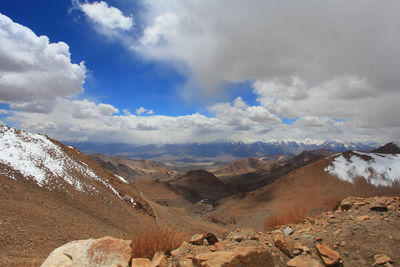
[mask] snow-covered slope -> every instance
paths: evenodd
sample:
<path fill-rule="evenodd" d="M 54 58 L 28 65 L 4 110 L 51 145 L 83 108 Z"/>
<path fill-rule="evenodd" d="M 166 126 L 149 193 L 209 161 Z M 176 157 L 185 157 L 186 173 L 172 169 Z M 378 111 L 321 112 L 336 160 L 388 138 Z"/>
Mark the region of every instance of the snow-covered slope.
<path fill-rule="evenodd" d="M 373 153 L 351 152 L 344 153 L 333 155 L 333 159 L 330 165 L 325 168 L 325 171 L 347 182 L 354 183 L 357 178 L 363 178 L 370 184 L 377 186 L 385 186 L 389 187 L 394 185 L 400 183 L 400 154 L 385 154 Z"/>
<path fill-rule="evenodd" d="M 86 158 L 79 151 L 72 147 L 68 147 L 52 140 L 46 136 L 10 128 L 4 125 L 0 125 L 0 174 L 15 180 L 24 179 L 35 182 L 38 186 L 43 187 L 49 190 L 73 190 L 82 193 L 86 193 L 98 195 L 102 191 L 106 191 L 110 192 L 119 198 L 135 206 L 136 204 L 133 197 L 120 192 L 110 179 L 96 173 L 84 160 Z M 122 178 L 117 177 L 119 182 Z"/>

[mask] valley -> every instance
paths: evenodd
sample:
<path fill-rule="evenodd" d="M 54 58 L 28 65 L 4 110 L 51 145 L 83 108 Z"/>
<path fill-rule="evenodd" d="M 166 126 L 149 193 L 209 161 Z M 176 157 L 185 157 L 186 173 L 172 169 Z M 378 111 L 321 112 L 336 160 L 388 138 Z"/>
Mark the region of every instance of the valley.
<path fill-rule="evenodd" d="M 0 203 L 1 237 L 0 266 L 39 266 L 53 249 L 73 240 L 110 236 L 128 240 L 158 228 L 168 226 L 188 235 L 205 232 L 221 236 L 237 229 L 250 228 L 257 232 L 265 232 L 268 220 L 295 212 L 300 217 L 283 223 L 295 223 L 309 216 L 316 216 L 324 212 L 337 210 L 343 198 L 350 197 L 400 196 L 400 158 L 398 146 L 392 142 L 374 151 L 335 153 L 325 149 L 308 150 L 297 154 L 242 158 L 204 169 L 188 169 L 159 161 L 132 159 L 121 156 L 109 156 L 101 154 L 85 154 L 74 147 L 65 145 L 46 136 L 34 134 L 0 125 Z"/>

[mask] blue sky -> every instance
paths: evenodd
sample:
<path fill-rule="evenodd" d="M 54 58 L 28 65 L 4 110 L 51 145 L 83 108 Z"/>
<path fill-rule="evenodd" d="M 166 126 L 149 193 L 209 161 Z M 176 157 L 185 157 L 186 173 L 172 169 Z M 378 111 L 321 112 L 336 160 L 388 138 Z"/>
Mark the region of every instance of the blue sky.
<path fill-rule="evenodd" d="M 120 42 L 113 40 L 105 40 L 103 35 L 96 33 L 85 20 L 84 15 L 78 10 L 74 10 L 71 0 L 54 1 L 50 0 L 41 1 L 41 5 L 28 0 L 6 1 L 1 7 L 1 12 L 11 18 L 16 22 L 28 27 L 38 35 L 47 35 L 51 42 L 65 41 L 70 48 L 72 62 L 84 61 L 90 72 L 85 82 L 85 92 L 78 98 L 87 98 L 99 102 L 104 101 L 117 107 L 122 110 L 126 108 L 134 112 L 136 108 L 144 107 L 155 111 L 160 114 L 172 116 L 190 114 L 200 111 L 206 112 L 202 106 L 219 100 L 232 101 L 239 94 L 250 103 L 254 103 L 255 98 L 246 83 L 230 84 L 228 93 L 217 95 L 212 99 L 206 99 L 200 102 L 185 98 L 180 95 L 179 90 L 185 82 L 186 78 L 172 65 L 162 62 L 157 62 L 145 60 L 125 47 Z M 141 11 L 141 7 L 133 1 L 128 5 L 121 1 L 108 1 L 109 5 L 120 8 L 124 8 L 126 14 L 135 16 Z M 142 26 L 137 22 L 131 34 L 135 36 Z M 26 7 L 21 9 L 21 5 Z"/>
<path fill-rule="evenodd" d="M 290 1 L 209 1 L 115 0 L 111 1 L 45 0 L 39 2 L 24 0 L 4 0 L 0 6 L 1 19 L 0 36 L 0 80 L 0 118 L 4 123 L 37 132 L 45 133 L 65 141 L 84 141 L 142 143 L 206 142 L 218 140 L 247 141 L 264 141 L 280 139 L 328 139 L 388 141 L 398 138 L 400 122 L 397 117 L 397 104 L 400 99 L 399 78 L 395 71 L 400 58 L 398 47 L 400 37 L 396 30 L 400 22 L 396 12 L 400 6 L 395 0 L 377 4 L 373 1 L 362 1 L 365 10 L 360 13 L 358 0 L 351 3 L 345 1 L 294 3 Z M 38 36 L 47 36 L 47 42 Z"/>

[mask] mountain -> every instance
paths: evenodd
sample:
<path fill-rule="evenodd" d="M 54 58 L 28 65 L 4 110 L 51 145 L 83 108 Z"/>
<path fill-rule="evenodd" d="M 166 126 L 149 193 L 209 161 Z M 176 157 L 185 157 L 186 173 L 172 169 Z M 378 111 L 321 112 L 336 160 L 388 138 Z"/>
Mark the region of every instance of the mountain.
<path fill-rule="evenodd" d="M 72 145 L 87 153 L 98 153 L 112 155 L 121 155 L 129 158 L 148 159 L 163 161 L 169 161 L 188 164 L 201 162 L 230 161 L 234 159 L 252 157 L 261 157 L 271 155 L 289 155 L 298 154 L 307 150 L 325 149 L 334 152 L 343 152 L 347 150 L 369 151 L 379 147 L 379 143 L 369 142 L 341 142 L 332 140 L 328 140 L 323 142 L 306 140 L 307 141 L 282 141 L 260 142 L 249 143 L 237 142 L 224 142 L 202 143 L 180 144 L 150 145 L 139 146 L 126 144 L 108 144 L 82 143 L 72 143 Z"/>
<path fill-rule="evenodd" d="M 210 172 L 214 173 L 219 179 L 235 188 L 237 192 L 243 193 L 253 191 L 271 183 L 283 175 L 332 154 L 330 151 L 321 149 L 318 150 L 304 151 L 297 155 L 285 156 L 279 156 L 255 158 L 249 158 L 237 160 L 215 169 L 211 169 Z"/>
<path fill-rule="evenodd" d="M 215 169 L 210 170 L 210 173 L 211 172 L 218 176 L 218 175 L 223 176 L 230 176 L 243 174 L 251 172 L 254 172 L 261 171 L 262 168 L 267 166 L 267 165 L 271 164 L 271 161 L 268 161 L 262 160 L 258 158 L 252 157 L 248 157 L 250 158 L 239 159 L 222 166 Z"/>
<path fill-rule="evenodd" d="M 152 209 L 126 181 L 99 166 L 74 147 L 68 147 L 44 135 L 34 134 L 0 125 L 0 242 L 1 246 L 0 255 L 0 266 L 15 266 L 7 261 L 13 259 L 27 260 L 30 266 L 38 259 L 42 258 L 56 246 L 60 245 L 69 240 L 110 235 L 126 238 L 143 231 L 152 225 L 156 225 Z"/>
<path fill-rule="evenodd" d="M 130 159 L 120 156 L 108 156 L 100 154 L 92 154 L 88 156 L 102 167 L 125 179 L 130 180 L 151 178 L 154 179 L 167 179 L 176 176 L 177 172 L 173 167 L 160 162 L 153 161 L 149 160 L 138 160 Z"/>
<path fill-rule="evenodd" d="M 0 266 L 39 266 L 52 249 L 72 240 L 79 239 L 95 238 L 105 235 L 111 235 L 118 238 L 131 238 L 166 225 L 172 225 L 183 232 L 202 231 L 211 231 L 222 234 L 224 228 L 202 219 L 193 210 L 194 205 L 156 179 L 149 179 L 128 181 L 129 177 L 115 174 L 97 164 L 93 159 L 74 147 L 65 145 L 44 135 L 34 134 L 0 125 Z M 161 173 L 167 169 L 162 163 L 147 161 L 130 161 L 125 159 L 104 157 L 118 165 L 120 160 L 128 167 L 139 166 L 139 171 L 157 170 Z"/>
<path fill-rule="evenodd" d="M 188 200 L 194 203 L 202 201 L 208 204 L 215 205 L 218 200 L 225 198 L 233 194 L 234 192 L 231 187 L 223 182 L 219 179 L 213 174 L 207 171 L 203 170 L 193 170 L 187 172 L 183 175 L 177 178 L 170 180 L 166 183 L 169 188 L 180 193 L 182 195 Z"/>
<path fill-rule="evenodd" d="M 322 158 L 311 163 L 291 170 L 276 177 L 263 186 L 245 194 L 232 196 L 221 200 L 218 207 L 207 215 L 217 221 L 223 221 L 230 217 L 237 223 L 230 227 L 244 226 L 258 228 L 267 217 L 279 211 L 288 210 L 295 208 L 311 214 L 334 208 L 339 200 L 351 195 L 365 197 L 384 195 L 392 196 L 400 194 L 400 155 L 371 153 L 347 151 Z M 224 179 L 225 184 L 229 182 Z"/>
<path fill-rule="evenodd" d="M 391 143 L 386 144 L 383 146 L 379 148 L 372 151 L 374 153 L 391 154 L 400 154 L 400 146 L 397 144 L 393 142 L 389 142 Z"/>

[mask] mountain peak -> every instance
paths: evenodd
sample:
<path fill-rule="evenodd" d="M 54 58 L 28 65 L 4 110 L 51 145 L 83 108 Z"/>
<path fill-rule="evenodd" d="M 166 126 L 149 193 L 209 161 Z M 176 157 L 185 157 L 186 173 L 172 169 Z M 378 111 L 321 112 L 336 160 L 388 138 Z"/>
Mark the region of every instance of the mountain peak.
<path fill-rule="evenodd" d="M 391 143 L 388 143 L 383 146 L 376 149 L 372 151 L 373 153 L 390 154 L 400 154 L 400 147 L 397 143 L 393 142 L 389 142 Z"/>

